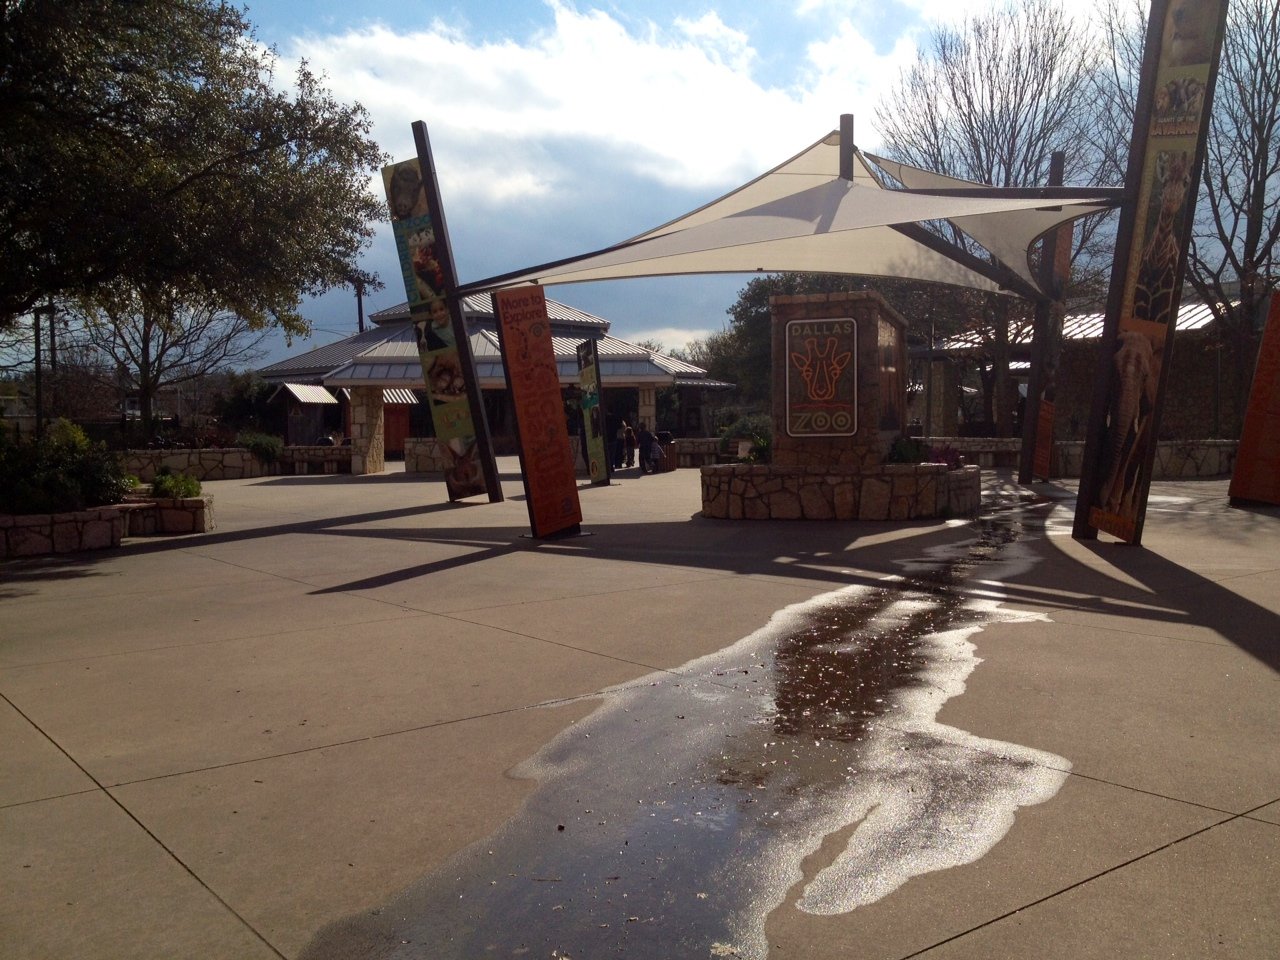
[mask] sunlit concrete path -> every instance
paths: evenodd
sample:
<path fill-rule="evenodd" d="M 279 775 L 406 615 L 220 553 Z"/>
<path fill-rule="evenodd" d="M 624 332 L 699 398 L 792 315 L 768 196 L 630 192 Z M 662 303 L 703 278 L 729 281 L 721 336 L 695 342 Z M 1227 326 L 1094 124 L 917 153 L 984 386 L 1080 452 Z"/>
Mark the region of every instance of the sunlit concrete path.
<path fill-rule="evenodd" d="M 541 815 L 573 850 L 573 791 L 541 792 L 528 762 L 567 733 L 595 731 L 601 692 L 639 680 L 670 683 L 672 758 L 690 716 L 709 727 L 708 689 L 730 710 L 780 729 L 776 702 L 721 679 L 731 646 L 765 626 L 776 612 L 850 586 L 889 596 L 928 558 L 981 549 L 981 522 L 740 524 L 700 519 L 697 471 L 644 476 L 625 470 L 611 488 L 581 489 L 586 536 L 546 544 L 530 540 L 515 460 L 502 460 L 507 502 L 448 505 L 441 485 L 392 472 L 374 477 L 284 477 L 210 483 L 219 527 L 208 535 L 128 542 L 119 550 L 69 559 L 0 563 L 0 953 L 7 958 L 337 957 L 343 923 L 408 908 L 449 858 Z M 1230 509 L 1224 481 L 1156 484 L 1141 548 L 1071 540 L 1072 488 L 1022 487 L 989 473 L 987 519 L 1017 525 L 1017 563 L 976 568 L 954 587 L 989 613 L 972 634 L 973 663 L 937 713 L 936 724 L 999 761 L 998 743 L 1055 775 L 1044 795 L 1018 802 L 1007 823 L 970 823 L 968 830 L 997 838 L 967 862 L 921 872 L 879 898 L 818 897 L 816 880 L 858 844 L 866 822 L 812 836 L 812 847 L 758 924 L 769 957 L 1275 957 L 1280 947 L 1280 509 Z M 703 957 L 753 949 L 745 942 L 673 942 L 660 954 L 637 937 L 633 956 Z M 367 955 L 435 957 L 437 944 L 396 941 Z M 551 934 L 530 929 L 528 956 L 552 956 Z M 902 841 L 951 824 L 894 822 Z M 421 917 L 382 925 L 412 941 Z M 729 901 L 706 869 L 706 904 Z M 655 784 L 682 775 L 651 763 Z M 897 617 L 891 595 L 871 619 Z"/>

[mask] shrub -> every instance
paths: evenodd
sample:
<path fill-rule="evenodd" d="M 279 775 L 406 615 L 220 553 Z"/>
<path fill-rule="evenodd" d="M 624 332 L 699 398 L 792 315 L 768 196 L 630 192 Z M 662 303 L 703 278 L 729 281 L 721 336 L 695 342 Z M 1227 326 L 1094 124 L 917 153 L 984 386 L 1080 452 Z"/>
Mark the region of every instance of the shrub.
<path fill-rule="evenodd" d="M 117 458 L 101 443 L 91 443 L 81 428 L 64 420 L 59 420 L 50 425 L 41 439 L 14 440 L 0 432 L 0 513 L 20 514 L 65 512 L 119 502 L 132 486 Z"/>
<path fill-rule="evenodd" d="M 964 465 L 963 455 L 952 445 L 941 445 L 930 448 L 928 461 L 932 463 L 945 463 L 949 470 L 955 470 Z"/>
<path fill-rule="evenodd" d="M 919 439 L 903 436 L 894 441 L 886 458 L 886 462 L 911 464 L 920 463 L 945 463 L 949 470 L 955 470 L 963 465 L 963 456 L 954 446 L 942 445 L 931 447 Z"/>
<path fill-rule="evenodd" d="M 903 436 L 894 441 L 886 458 L 886 462 L 910 464 L 923 463 L 928 459 L 929 447 L 918 439 Z"/>
<path fill-rule="evenodd" d="M 264 463 L 273 463 L 279 459 L 283 453 L 284 442 L 280 437 L 254 431 L 241 431 L 235 438 L 236 446 L 244 447 L 254 454 Z"/>
<path fill-rule="evenodd" d="M 166 468 L 162 468 L 157 474 L 152 483 L 152 492 L 155 497 L 179 499 L 199 496 L 201 492 L 201 484 L 198 479 L 186 474 L 169 472 Z"/>
<path fill-rule="evenodd" d="M 752 444 L 751 450 L 745 457 L 741 458 L 742 462 L 752 462 L 767 463 L 771 461 L 772 439 L 772 418 L 766 414 L 751 414 L 741 417 L 723 429 L 721 433 L 721 452 L 729 452 L 733 439 L 749 439 Z"/>

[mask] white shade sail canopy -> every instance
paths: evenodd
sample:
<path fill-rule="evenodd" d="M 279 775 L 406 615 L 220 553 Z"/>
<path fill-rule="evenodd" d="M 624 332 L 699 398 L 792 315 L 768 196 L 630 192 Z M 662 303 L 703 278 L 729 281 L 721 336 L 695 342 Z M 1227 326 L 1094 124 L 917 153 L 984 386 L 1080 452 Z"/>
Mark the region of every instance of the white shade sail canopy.
<path fill-rule="evenodd" d="M 1052 208 L 1021 211 L 1013 216 L 979 217 L 951 221 L 1029 283 L 1039 286 L 1029 261 L 1031 247 L 1037 239 L 1064 222 L 1061 211 Z M 872 155 L 867 156 L 907 188 L 929 190 L 990 190 L 987 185 L 951 177 Z M 1072 208 L 1074 212 L 1070 219 L 1107 210 L 1112 205 L 1105 203 L 1092 205 L 1081 202 Z"/>
<path fill-rule="evenodd" d="M 1107 191 L 1067 197 L 1028 196 L 1029 191 L 1002 191 L 948 178 L 941 196 L 924 183 L 923 190 L 886 190 L 863 156 L 854 148 L 853 179 L 840 178 L 840 133 L 836 130 L 798 155 L 730 193 L 690 213 L 618 245 L 597 252 L 464 285 L 462 293 L 533 283 L 548 285 L 615 279 L 704 273 L 818 272 L 906 278 L 992 291 L 1001 290 L 1016 277 L 1038 292 L 1027 262 L 1027 246 L 1048 229 L 1113 205 Z M 947 242 L 923 234 L 917 223 L 948 220 L 981 242 L 984 236 L 1001 249 L 992 251 L 1008 266 L 1004 271 L 947 249 Z M 910 167 L 893 173 L 906 186 Z M 983 190 L 983 195 L 963 195 L 962 186 Z"/>

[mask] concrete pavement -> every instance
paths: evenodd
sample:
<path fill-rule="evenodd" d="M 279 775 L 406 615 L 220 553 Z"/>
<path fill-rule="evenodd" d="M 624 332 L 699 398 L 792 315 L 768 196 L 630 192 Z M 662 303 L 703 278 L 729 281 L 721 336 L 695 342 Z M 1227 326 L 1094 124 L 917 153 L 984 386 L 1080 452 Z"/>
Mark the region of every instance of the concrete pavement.
<path fill-rule="evenodd" d="M 537 785 L 509 772 L 598 707 L 600 691 L 654 674 L 670 676 L 761 628 L 775 611 L 853 583 L 879 589 L 911 559 L 974 538 L 973 521 L 900 524 L 708 521 L 700 519 L 696 470 L 642 477 L 628 470 L 610 488 L 580 490 L 588 536 L 546 544 L 530 540 L 515 460 L 502 460 L 507 502 L 447 504 L 441 483 L 405 477 L 283 477 L 209 483 L 219 528 L 203 536 L 130 541 L 116 552 L 0 565 L 0 941 L 11 958 L 298 957 L 328 924 L 380 909 L 466 847 L 511 823 Z M 874 903 L 825 916 L 795 908 L 805 883 L 796 883 L 765 923 L 770 957 L 1275 957 L 1280 944 L 1280 508 L 1230 509 L 1224 481 L 1156 484 L 1142 547 L 1072 541 L 1070 486 L 1023 488 L 988 474 L 991 515 L 1018 518 L 1031 563 L 998 584 L 975 581 L 964 589 L 990 593 L 1004 613 L 971 638 L 981 662 L 937 718 L 952 728 L 1065 758 L 1071 770 L 1051 800 L 1019 808 L 1006 835 L 974 862 L 917 876 Z M 807 881 L 839 854 L 848 834 L 830 835 L 802 866 Z M 715 943 L 670 952 L 670 956 L 710 956 Z M 404 955 L 433 956 L 422 944 Z"/>

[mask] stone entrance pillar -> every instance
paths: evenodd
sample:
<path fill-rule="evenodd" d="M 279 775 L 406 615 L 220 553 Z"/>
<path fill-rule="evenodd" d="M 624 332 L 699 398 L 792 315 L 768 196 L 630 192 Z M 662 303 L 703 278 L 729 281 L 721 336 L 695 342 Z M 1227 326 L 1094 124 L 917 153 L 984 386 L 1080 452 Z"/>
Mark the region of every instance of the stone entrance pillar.
<path fill-rule="evenodd" d="M 351 470 L 353 476 L 383 472 L 385 466 L 383 389 L 379 387 L 357 386 L 351 388 L 351 443 L 352 447 Z"/>
<path fill-rule="evenodd" d="M 957 435 L 960 388 L 958 373 L 955 364 L 947 360 L 931 361 L 929 374 L 932 378 L 932 408 L 929 412 L 929 424 L 932 436 L 943 437 L 953 437 Z"/>
<path fill-rule="evenodd" d="M 903 432 L 906 394 L 905 322 L 876 291 L 771 297 L 773 323 L 773 464 L 790 466 L 868 469 L 879 467 L 893 440 Z"/>

